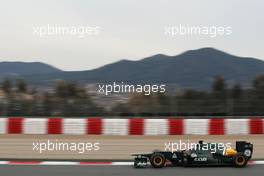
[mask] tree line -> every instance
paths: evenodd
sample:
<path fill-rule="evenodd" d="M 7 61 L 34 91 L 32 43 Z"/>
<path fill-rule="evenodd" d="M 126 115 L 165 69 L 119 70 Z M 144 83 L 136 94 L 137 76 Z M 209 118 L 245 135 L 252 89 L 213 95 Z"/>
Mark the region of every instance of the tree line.
<path fill-rule="evenodd" d="M 139 94 L 132 96 L 127 103 L 123 104 L 119 104 L 112 108 L 113 112 L 119 112 L 122 114 L 128 114 L 132 112 L 133 114 L 147 116 L 155 115 L 166 116 L 209 116 L 213 115 L 226 116 L 233 116 L 264 115 L 264 76 L 259 76 L 254 79 L 250 88 L 244 89 L 242 87 L 238 82 L 231 87 L 228 86 L 224 78 L 220 76 L 216 76 L 211 86 L 211 90 L 207 91 L 191 89 L 186 89 L 179 93 L 170 95 L 164 94 L 152 94 L 147 97 L 143 95 Z"/>
<path fill-rule="evenodd" d="M 213 82 L 210 90 L 206 90 L 185 89 L 176 93 L 170 92 L 169 94 L 159 93 L 153 93 L 147 96 L 143 94 L 131 94 L 127 102 L 113 104 L 109 110 L 94 103 L 94 102 L 84 86 L 74 82 L 58 81 L 50 91 L 45 90 L 39 91 L 33 88 L 29 88 L 26 82 L 21 79 L 16 80 L 15 83 L 7 79 L 1 82 L 1 90 L 4 92 L 5 98 L 0 99 L 0 115 L 9 116 L 114 116 L 118 115 L 125 116 L 194 116 L 229 115 L 231 116 L 236 115 L 240 116 L 255 115 L 264 115 L 264 76 L 259 76 L 254 79 L 250 88 L 244 88 L 238 83 L 229 88 L 224 78 L 220 76 L 216 76 Z"/>
<path fill-rule="evenodd" d="M 99 107 L 94 103 L 84 87 L 74 82 L 68 82 L 61 80 L 56 82 L 55 86 L 49 90 L 42 90 L 38 91 L 34 88 L 29 89 L 26 82 L 23 80 L 16 80 L 14 85 L 10 80 L 6 79 L 1 83 L 1 87 L 6 97 L 0 100 L 0 115 L 9 116 L 87 116 L 96 115 L 104 113 L 104 108 Z"/>

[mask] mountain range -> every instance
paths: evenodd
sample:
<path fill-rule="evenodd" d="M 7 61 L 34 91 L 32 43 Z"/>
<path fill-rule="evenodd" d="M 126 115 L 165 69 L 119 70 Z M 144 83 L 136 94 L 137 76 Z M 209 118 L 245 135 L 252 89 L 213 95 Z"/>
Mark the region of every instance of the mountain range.
<path fill-rule="evenodd" d="M 57 79 L 62 79 L 70 81 L 74 81 L 85 84 L 94 83 L 102 83 L 123 82 L 134 84 L 167 84 L 182 88 L 209 89 L 215 76 L 221 75 L 227 80 L 228 86 L 238 82 L 245 87 L 249 87 L 256 76 L 264 74 L 264 61 L 255 58 L 235 56 L 225 52 L 212 48 L 202 48 L 195 50 L 190 50 L 175 56 L 171 56 L 160 54 L 154 55 L 137 61 L 123 60 L 100 67 L 92 70 L 82 71 L 64 71 L 43 63 L 35 62 L 31 63 L 19 62 L 0 62 L 0 79 L 9 78 L 24 78 L 30 85 L 45 86 L 51 86 Z"/>

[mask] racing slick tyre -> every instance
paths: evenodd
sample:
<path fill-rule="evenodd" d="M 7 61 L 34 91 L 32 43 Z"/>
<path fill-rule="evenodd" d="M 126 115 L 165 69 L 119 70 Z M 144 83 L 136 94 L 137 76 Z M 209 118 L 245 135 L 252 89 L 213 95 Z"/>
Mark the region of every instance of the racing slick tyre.
<path fill-rule="evenodd" d="M 242 153 L 238 153 L 238 154 L 234 156 L 233 161 L 234 166 L 237 167 L 245 167 L 247 163 L 248 160 L 247 159 Z"/>
<path fill-rule="evenodd" d="M 160 168 L 164 167 L 166 160 L 163 154 L 159 153 L 154 153 L 150 158 L 150 162 L 153 167 L 156 168 Z"/>

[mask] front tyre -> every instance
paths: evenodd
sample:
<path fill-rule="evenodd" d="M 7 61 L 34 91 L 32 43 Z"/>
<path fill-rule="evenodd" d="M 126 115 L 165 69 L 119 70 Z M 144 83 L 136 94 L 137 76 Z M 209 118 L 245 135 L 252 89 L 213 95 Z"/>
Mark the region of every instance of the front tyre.
<path fill-rule="evenodd" d="M 166 160 L 163 154 L 159 153 L 154 153 L 150 158 L 150 162 L 153 167 L 156 168 L 160 168 L 164 167 Z"/>

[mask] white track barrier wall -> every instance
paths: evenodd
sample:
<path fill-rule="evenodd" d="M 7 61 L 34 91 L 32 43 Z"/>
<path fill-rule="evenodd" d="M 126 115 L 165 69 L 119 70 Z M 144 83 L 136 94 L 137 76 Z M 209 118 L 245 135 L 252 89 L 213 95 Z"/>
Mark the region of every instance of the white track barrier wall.
<path fill-rule="evenodd" d="M 226 119 L 222 118 L 206 119 L 181 119 L 177 118 L 163 119 L 144 119 L 140 118 L 134 119 L 114 119 L 92 118 L 83 119 L 79 118 L 33 118 L 14 117 L 10 118 L 0 118 L 0 134 L 56 134 L 79 135 L 87 134 L 88 135 L 183 135 L 187 134 L 202 135 L 216 135 L 237 134 L 241 135 L 254 134 L 264 134 L 264 119 L 260 118 L 236 119 Z"/>

